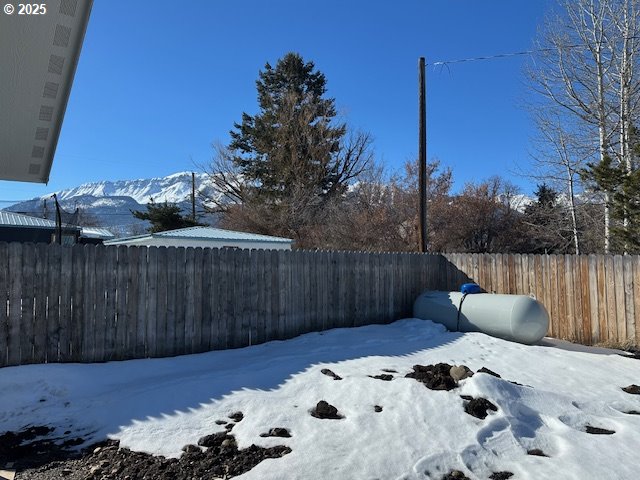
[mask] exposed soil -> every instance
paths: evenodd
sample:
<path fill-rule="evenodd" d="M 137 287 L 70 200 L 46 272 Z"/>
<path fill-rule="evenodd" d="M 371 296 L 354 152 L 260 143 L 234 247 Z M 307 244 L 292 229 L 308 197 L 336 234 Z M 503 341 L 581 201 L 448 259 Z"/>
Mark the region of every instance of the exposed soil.
<path fill-rule="evenodd" d="M 244 416 L 242 412 L 236 412 L 230 415 L 229 414 L 229 418 L 235 422 L 239 422 L 243 420 Z"/>
<path fill-rule="evenodd" d="M 633 384 L 630 385 L 622 388 L 622 390 L 629 394 L 638 395 L 640 395 L 640 386 Z"/>
<path fill-rule="evenodd" d="M 46 426 L 33 426 L 18 432 L 7 432 L 0 436 L 0 467 L 12 464 L 14 469 L 23 469 L 67 458 L 73 447 L 84 443 L 83 438 L 64 438 L 53 436 L 54 429 Z"/>
<path fill-rule="evenodd" d="M 178 459 L 156 456 L 119 447 L 118 441 L 106 441 L 95 445 L 79 453 L 66 452 L 54 461 L 44 463 L 39 456 L 36 461 L 42 465 L 25 468 L 20 464 L 13 467 L 19 469 L 16 480 L 48 480 L 62 478 L 70 480 L 188 480 L 196 478 L 229 478 L 246 473 L 266 458 L 278 458 L 291 452 L 290 448 L 282 445 L 270 448 L 264 448 L 254 445 L 239 451 L 234 436 L 221 432 L 202 438 L 197 443 L 201 446 L 189 445 L 184 447 L 182 456 Z M 24 457 L 23 460 L 36 460 Z"/>
<path fill-rule="evenodd" d="M 342 380 L 342 377 L 339 376 L 329 369 L 325 369 L 327 368 L 321 370 L 322 375 L 323 374 L 331 377 L 335 380 Z"/>
<path fill-rule="evenodd" d="M 498 472 L 494 472 L 490 475 L 489 479 L 492 480 L 507 480 L 513 476 L 514 474 L 511 472 L 505 471 L 502 471 Z"/>
<path fill-rule="evenodd" d="M 615 431 L 597 427 L 589 426 L 591 425 L 586 425 L 585 429 L 586 433 L 600 435 L 610 435 L 615 433 Z"/>
<path fill-rule="evenodd" d="M 464 473 L 458 470 L 452 470 L 452 471 L 442 477 L 442 480 L 470 480 Z"/>
<path fill-rule="evenodd" d="M 473 398 L 472 396 L 469 400 L 466 395 L 465 398 L 468 402 L 464 406 L 465 412 L 477 418 L 481 419 L 485 419 L 488 414 L 488 410 L 497 411 L 498 407 L 488 400 L 482 397 Z"/>
<path fill-rule="evenodd" d="M 390 381 L 393 380 L 394 377 L 392 375 L 388 374 L 382 374 L 374 376 L 369 375 L 370 378 L 386 381 Z"/>
<path fill-rule="evenodd" d="M 451 365 L 444 363 L 437 363 L 439 364 L 425 366 L 421 365 L 413 365 L 413 372 L 412 372 L 405 375 L 406 378 L 412 378 L 422 383 L 428 388 L 434 390 L 452 390 L 458 386 L 457 382 L 450 376 Z"/>
<path fill-rule="evenodd" d="M 544 457 L 549 457 L 540 449 L 536 449 L 538 448 L 534 449 L 531 449 L 527 451 L 527 453 L 528 455 Z"/>
<path fill-rule="evenodd" d="M 478 373 L 485 373 L 493 376 L 499 378 L 501 378 L 501 376 L 495 372 L 485 367 L 481 367 L 477 372 Z"/>
<path fill-rule="evenodd" d="M 321 419 L 342 419 L 345 417 L 343 415 L 339 414 L 337 408 L 323 400 L 322 400 L 317 403 L 315 408 L 310 411 L 310 414 L 315 417 Z"/>
<path fill-rule="evenodd" d="M 287 438 L 291 437 L 291 435 L 287 428 L 276 427 L 271 429 L 268 432 L 260 434 L 260 437 L 276 437 Z"/>

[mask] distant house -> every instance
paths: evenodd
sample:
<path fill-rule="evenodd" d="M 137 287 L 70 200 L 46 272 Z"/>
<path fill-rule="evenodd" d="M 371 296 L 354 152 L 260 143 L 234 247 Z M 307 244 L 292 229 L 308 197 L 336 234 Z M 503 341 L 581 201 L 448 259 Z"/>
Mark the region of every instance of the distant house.
<path fill-rule="evenodd" d="M 266 249 L 291 250 L 293 239 L 241 232 L 201 226 L 202 227 L 192 227 L 143 235 L 120 238 L 103 242 L 107 245 L 146 246 L 159 246 L 225 248 L 226 247 L 246 249 Z"/>
<path fill-rule="evenodd" d="M 2 210 L 0 210 L 0 241 L 5 242 L 38 243 L 55 243 L 57 231 L 55 222 L 50 220 Z M 112 233 L 105 229 L 91 227 L 69 226 L 64 226 L 61 230 L 62 244 L 71 245 L 78 243 L 84 243 L 95 244 L 115 237 Z"/>

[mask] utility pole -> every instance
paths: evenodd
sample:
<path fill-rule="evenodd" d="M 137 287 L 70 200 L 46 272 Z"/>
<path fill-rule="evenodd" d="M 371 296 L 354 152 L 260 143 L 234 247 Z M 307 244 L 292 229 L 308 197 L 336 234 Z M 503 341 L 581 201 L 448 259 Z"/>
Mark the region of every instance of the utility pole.
<path fill-rule="evenodd" d="M 192 210 L 192 219 L 195 223 L 196 219 L 195 196 L 195 174 L 196 173 L 192 172 L 192 192 L 191 196 Z"/>
<path fill-rule="evenodd" d="M 424 57 L 420 57 L 419 60 L 419 193 L 420 203 L 419 220 L 420 252 L 426 253 L 428 245 L 427 228 L 427 180 L 426 125 L 426 82 L 425 61 Z"/>
<path fill-rule="evenodd" d="M 57 196 L 54 192 L 53 197 L 55 203 L 56 213 L 56 239 L 58 244 L 61 245 L 62 243 L 62 222 L 61 217 L 60 206 L 57 197 Z"/>

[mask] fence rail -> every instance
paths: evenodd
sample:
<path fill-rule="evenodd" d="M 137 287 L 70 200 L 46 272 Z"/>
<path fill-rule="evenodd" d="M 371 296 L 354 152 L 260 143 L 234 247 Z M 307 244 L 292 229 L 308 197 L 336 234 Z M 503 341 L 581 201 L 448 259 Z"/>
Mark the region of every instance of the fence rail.
<path fill-rule="evenodd" d="M 0 293 L 0 366 L 50 362 L 89 362 L 166 356 L 240 347 L 325 329 L 388 322 L 411 315 L 413 300 L 425 289 L 451 290 L 472 279 L 491 292 L 533 294 L 547 307 L 551 317 L 550 335 L 587 344 L 607 340 L 640 344 L 640 256 L 493 255 L 326 252 L 76 245 L 72 247 L 41 244 L 0 243 Z"/>

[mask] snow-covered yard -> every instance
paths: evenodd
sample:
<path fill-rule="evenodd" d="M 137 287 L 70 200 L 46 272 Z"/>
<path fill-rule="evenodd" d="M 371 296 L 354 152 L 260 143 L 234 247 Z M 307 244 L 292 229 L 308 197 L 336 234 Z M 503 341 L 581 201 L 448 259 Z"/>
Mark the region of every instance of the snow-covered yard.
<path fill-rule="evenodd" d="M 224 426 L 215 422 L 241 410 L 245 417 L 232 429 L 239 447 L 287 445 L 292 451 L 280 458 L 265 460 L 237 479 L 439 479 L 452 470 L 463 471 L 469 478 L 487 479 L 494 472 L 513 472 L 513 479 L 638 479 L 640 438 L 640 398 L 621 389 L 640 382 L 640 360 L 621 357 L 618 351 L 586 348 L 548 339 L 540 346 L 526 346 L 475 333 L 452 333 L 428 321 L 408 319 L 396 323 L 307 334 L 291 340 L 239 349 L 172 358 L 92 364 L 33 365 L 0 369 L 0 432 L 17 431 L 29 425 L 55 426 L 57 435 L 82 436 L 88 443 L 108 437 L 120 440 L 121 447 L 172 457 L 180 457 L 182 447 L 214 432 L 224 431 Z M 467 366 L 476 373 L 483 366 L 501 375 L 501 379 L 482 372 L 462 380 L 454 390 L 432 390 L 412 378 L 404 378 L 415 366 L 442 363 Z M 498 407 L 483 420 L 467 414 L 462 396 L 484 397 Z M 336 407 L 343 419 L 318 419 L 309 413 L 321 399 Z M 291 438 L 260 437 L 274 427 L 288 428 Z M 587 434 L 587 425 L 616 432 L 612 434 Z M 323 368 L 333 371 L 341 380 L 322 373 Z M 394 377 L 390 380 L 371 378 L 383 374 Z M 527 454 L 538 449 L 547 457 Z"/>

